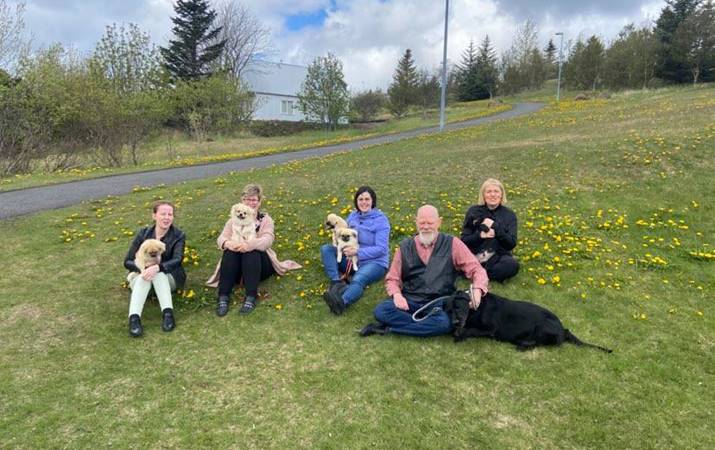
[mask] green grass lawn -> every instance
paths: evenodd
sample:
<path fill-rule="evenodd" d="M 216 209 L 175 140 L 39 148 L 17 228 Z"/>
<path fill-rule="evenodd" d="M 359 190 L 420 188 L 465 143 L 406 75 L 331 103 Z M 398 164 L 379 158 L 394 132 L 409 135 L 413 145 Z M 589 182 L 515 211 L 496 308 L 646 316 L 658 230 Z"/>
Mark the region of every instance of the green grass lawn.
<path fill-rule="evenodd" d="M 42 169 L 44 163 L 37 161 L 38 169 L 31 173 L 0 178 L 0 192 L 10 190 L 97 177 L 174 167 L 211 163 L 302 150 L 308 148 L 338 144 L 361 139 L 439 125 L 439 110 L 430 110 L 426 112 L 414 112 L 400 119 L 390 119 L 366 128 L 350 126 L 333 131 L 321 130 L 306 131 L 287 136 L 264 137 L 256 136 L 246 131 L 231 136 L 215 135 L 208 140 L 199 142 L 177 132 L 173 133 L 167 132 L 144 144 L 139 150 L 139 166 L 132 165 L 129 156 L 125 154 L 125 165 L 121 167 L 100 167 L 89 155 L 80 161 L 81 167 L 63 171 L 48 172 Z M 470 102 L 456 103 L 447 108 L 446 115 L 447 122 L 458 122 L 492 115 L 509 110 L 511 106 L 507 104 L 490 105 L 488 100 Z"/>
<path fill-rule="evenodd" d="M 528 117 L 255 171 L 150 190 L 1 222 L 6 272 L 0 280 L 0 441 L 5 448 L 85 447 L 180 448 L 714 448 L 715 364 L 714 251 L 715 90 L 712 86 L 621 93 L 608 100 L 560 103 Z M 340 318 L 331 315 L 319 296 L 325 286 L 317 248 L 329 239 L 320 230 L 326 212 L 348 213 L 355 188 L 367 183 L 377 190 L 379 206 L 393 222 L 392 244 L 411 234 L 416 207 L 428 201 L 441 209 L 444 231 L 458 232 L 466 209 L 475 201 L 479 183 L 488 176 L 505 181 L 511 206 L 519 217 L 520 274 L 508 283 L 490 286 L 495 293 L 548 306 L 581 339 L 615 349 L 613 354 L 567 345 L 521 353 L 508 344 L 476 339 L 454 344 L 450 337 L 422 339 L 395 336 L 360 338 L 355 331 L 372 319 L 371 310 L 385 296 L 383 286 L 372 286 L 361 301 Z M 276 219 L 278 255 L 303 262 L 304 269 L 262 285 L 263 301 L 251 316 L 238 316 L 236 304 L 224 319 L 214 315 L 214 292 L 202 288 L 219 255 L 213 241 L 244 184 L 260 181 L 269 196 L 263 207 Z M 128 291 L 122 287 L 124 254 L 137 227 L 148 222 L 150 202 L 161 197 L 177 202 L 177 224 L 188 233 L 188 287 L 176 303 L 178 328 L 170 334 L 162 333 L 157 302 L 148 302 L 144 313 L 145 337 L 130 340 L 126 327 Z"/>

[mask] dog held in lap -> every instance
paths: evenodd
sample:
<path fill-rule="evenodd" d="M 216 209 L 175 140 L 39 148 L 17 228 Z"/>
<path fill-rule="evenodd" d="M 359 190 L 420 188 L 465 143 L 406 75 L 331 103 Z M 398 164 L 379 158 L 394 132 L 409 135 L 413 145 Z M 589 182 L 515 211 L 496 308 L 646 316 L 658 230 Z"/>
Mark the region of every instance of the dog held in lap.
<path fill-rule="evenodd" d="M 343 255 L 343 249 L 351 247 L 357 251 L 359 247 L 358 240 L 358 234 L 357 230 L 350 228 L 345 220 L 335 214 L 331 213 L 327 217 L 325 225 L 328 230 L 332 232 L 332 240 L 333 244 L 337 249 L 337 262 L 341 263 Z M 357 254 L 349 257 L 352 263 L 353 270 L 358 271 Z"/>
<path fill-rule="evenodd" d="M 159 240 L 155 239 L 146 239 L 140 246 L 135 255 L 135 263 L 138 269 L 141 271 L 153 265 L 159 265 L 161 262 L 161 256 L 166 249 L 165 244 Z M 130 272 L 127 276 L 127 281 L 130 282 L 140 274 L 136 272 Z"/>
<path fill-rule="evenodd" d="M 252 208 L 242 203 L 232 205 L 230 214 L 232 231 L 231 241 L 240 242 L 248 242 L 256 237 L 256 211 Z"/>
<path fill-rule="evenodd" d="M 560 345 L 564 342 L 569 342 L 579 346 L 589 346 L 609 353 L 613 350 L 583 342 L 568 330 L 564 328 L 558 317 L 550 311 L 538 305 L 528 302 L 511 300 L 489 293 L 482 300 L 480 305 L 476 311 L 470 310 L 464 298 L 456 297 L 452 306 L 454 329 L 453 333 L 455 341 L 461 341 L 469 337 L 486 337 L 512 343 L 517 346 L 517 350 L 528 350 L 539 346 Z"/>

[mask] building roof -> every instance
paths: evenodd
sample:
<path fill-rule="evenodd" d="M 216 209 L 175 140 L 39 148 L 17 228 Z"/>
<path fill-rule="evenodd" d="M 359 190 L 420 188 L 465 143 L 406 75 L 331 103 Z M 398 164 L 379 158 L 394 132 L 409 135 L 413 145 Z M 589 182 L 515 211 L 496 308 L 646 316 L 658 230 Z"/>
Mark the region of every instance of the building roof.
<path fill-rule="evenodd" d="M 297 65 L 264 61 L 256 61 L 248 66 L 243 73 L 243 78 L 247 85 L 249 90 L 258 93 L 293 96 L 297 95 L 307 74 L 307 67 Z"/>

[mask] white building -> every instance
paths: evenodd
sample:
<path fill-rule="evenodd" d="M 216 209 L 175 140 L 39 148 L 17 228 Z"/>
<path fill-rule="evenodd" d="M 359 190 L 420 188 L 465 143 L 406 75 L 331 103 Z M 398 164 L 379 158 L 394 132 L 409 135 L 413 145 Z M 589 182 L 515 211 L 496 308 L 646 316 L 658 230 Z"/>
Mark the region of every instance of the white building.
<path fill-rule="evenodd" d="M 256 109 L 253 115 L 254 120 L 304 121 L 304 116 L 298 105 L 298 99 L 297 95 L 307 74 L 307 67 L 290 64 L 259 61 L 247 67 L 242 76 L 247 88 L 256 95 Z"/>

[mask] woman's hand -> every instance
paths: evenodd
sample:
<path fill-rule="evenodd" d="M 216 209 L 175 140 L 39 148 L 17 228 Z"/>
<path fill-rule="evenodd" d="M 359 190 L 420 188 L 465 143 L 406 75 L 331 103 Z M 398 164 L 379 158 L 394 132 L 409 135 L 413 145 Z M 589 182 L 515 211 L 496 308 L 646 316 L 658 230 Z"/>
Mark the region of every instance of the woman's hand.
<path fill-rule="evenodd" d="M 486 226 L 490 228 L 488 232 L 480 232 L 480 236 L 482 239 L 493 238 L 495 237 L 495 232 L 493 228 L 492 227 L 494 223 L 494 221 L 490 218 L 485 218 L 482 223 Z"/>
<path fill-rule="evenodd" d="M 234 252 L 244 253 L 248 251 L 248 244 L 245 242 L 241 242 L 229 240 L 225 242 L 224 246 L 225 248 Z"/>
<path fill-rule="evenodd" d="M 349 246 L 351 247 L 347 247 L 343 248 L 343 254 L 348 257 L 351 257 L 357 255 L 357 250 L 355 247 Z"/>
<path fill-rule="evenodd" d="M 146 281 L 152 281 L 156 275 L 159 271 L 159 266 L 157 265 L 151 265 L 153 266 L 146 267 L 140 274 L 141 277 Z"/>

